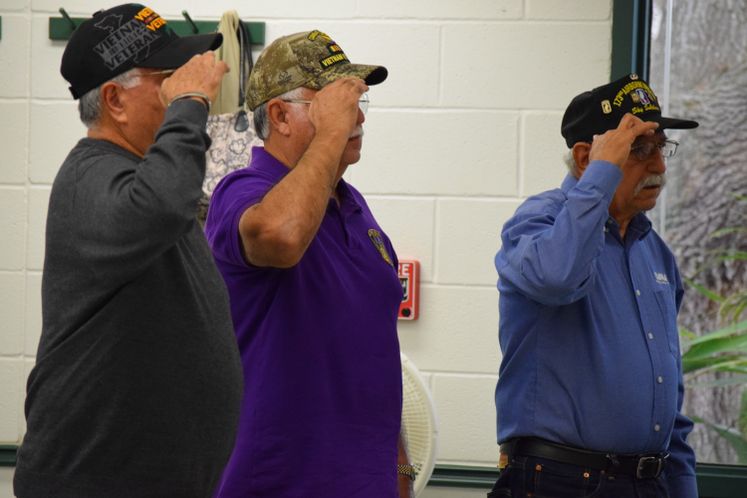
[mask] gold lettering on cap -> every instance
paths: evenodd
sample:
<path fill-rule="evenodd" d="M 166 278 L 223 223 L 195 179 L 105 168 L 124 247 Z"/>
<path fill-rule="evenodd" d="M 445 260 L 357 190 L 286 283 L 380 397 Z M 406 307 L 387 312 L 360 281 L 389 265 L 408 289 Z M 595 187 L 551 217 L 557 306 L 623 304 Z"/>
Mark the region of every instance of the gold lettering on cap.
<path fill-rule="evenodd" d="M 626 84 L 616 95 L 613 101 L 613 106 L 619 107 L 623 104 L 624 97 L 634 90 L 638 88 L 642 88 L 650 90 L 648 86 L 644 83 L 640 81 L 634 81 Z"/>
<path fill-rule="evenodd" d="M 347 60 L 347 56 L 343 53 L 338 53 L 323 59 L 320 61 L 323 67 L 326 68 L 333 65 Z"/>
<path fill-rule="evenodd" d="M 153 10 L 151 8 L 145 7 L 143 9 L 138 12 L 135 16 L 135 19 L 141 21 L 143 20 L 152 14 L 153 14 Z"/>

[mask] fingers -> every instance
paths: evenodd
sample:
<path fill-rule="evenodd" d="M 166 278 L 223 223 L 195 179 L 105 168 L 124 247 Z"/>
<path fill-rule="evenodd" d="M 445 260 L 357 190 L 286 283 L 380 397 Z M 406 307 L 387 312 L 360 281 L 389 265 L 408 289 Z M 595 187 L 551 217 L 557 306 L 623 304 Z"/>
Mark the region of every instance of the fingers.
<path fill-rule="evenodd" d="M 161 86 L 161 93 L 162 99 L 166 104 L 177 95 L 194 92 L 206 94 L 212 102 L 216 97 L 223 77 L 230 69 L 225 62 L 216 60 L 214 51 L 209 51 L 194 56 L 185 64 L 178 69 L 168 78 L 164 80 Z"/>
<path fill-rule="evenodd" d="M 644 121 L 630 113 L 626 113 L 621 120 L 617 128 L 619 130 L 625 132 L 626 130 L 631 138 L 631 144 L 638 136 L 654 134 L 659 125 L 658 123 L 650 121 Z"/>
<path fill-rule="evenodd" d="M 347 137 L 363 118 L 359 116 L 358 102 L 362 94 L 367 91 L 368 87 L 363 80 L 356 78 L 342 78 L 327 85 L 316 93 L 309 108 L 309 117 L 316 130 L 320 130 L 343 134 Z"/>
<path fill-rule="evenodd" d="M 643 135 L 649 135 L 654 134 L 659 125 L 657 122 L 646 122 L 628 112 L 620 121 L 617 128 L 609 130 L 602 134 L 598 135 L 594 135 L 589 156 L 589 160 L 602 160 L 610 162 L 620 167 L 626 162 L 632 145 L 636 138 Z"/>

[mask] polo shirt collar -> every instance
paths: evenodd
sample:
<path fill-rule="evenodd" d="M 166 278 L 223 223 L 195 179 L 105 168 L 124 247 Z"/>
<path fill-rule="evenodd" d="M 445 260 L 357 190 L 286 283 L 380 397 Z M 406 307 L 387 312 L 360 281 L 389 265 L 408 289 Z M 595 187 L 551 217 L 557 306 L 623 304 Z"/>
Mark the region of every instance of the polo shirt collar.
<path fill-rule="evenodd" d="M 251 167 L 261 174 L 265 175 L 277 183 L 292 170 L 268 152 L 261 146 L 253 146 L 252 153 Z M 361 206 L 354 196 L 350 187 L 344 179 L 340 179 L 337 188 L 337 192 L 341 202 L 341 209 L 344 205 L 348 208 L 343 211 L 357 211 L 361 210 Z"/>

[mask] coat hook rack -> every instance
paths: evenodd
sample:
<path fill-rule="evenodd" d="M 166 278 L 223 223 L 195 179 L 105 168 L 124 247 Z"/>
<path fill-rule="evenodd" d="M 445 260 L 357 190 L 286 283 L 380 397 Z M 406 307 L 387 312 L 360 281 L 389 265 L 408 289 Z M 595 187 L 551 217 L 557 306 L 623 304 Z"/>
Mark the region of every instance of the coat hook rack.
<path fill-rule="evenodd" d="M 63 7 L 59 7 L 59 11 L 62 16 L 69 24 L 70 29 L 71 33 L 77 28 L 77 26 L 73 19 L 71 18 Z"/>
<path fill-rule="evenodd" d="M 192 29 L 192 34 L 198 34 L 199 30 L 195 23 L 192 19 L 187 11 L 188 10 L 183 10 L 181 13 L 189 25 Z"/>
<path fill-rule="evenodd" d="M 62 6 L 59 10 L 61 17 L 49 17 L 49 34 L 48 36 L 50 40 L 61 41 L 68 40 L 75 29 L 83 22 L 89 18 L 82 17 L 70 17 Z M 174 32 L 180 36 L 184 36 L 202 33 L 207 33 L 216 32 L 218 25 L 218 21 L 194 21 L 185 9 L 182 13 L 184 19 L 166 20 L 167 24 Z M 247 21 L 242 21 L 248 31 L 252 45 L 262 46 L 265 42 L 265 22 Z"/>

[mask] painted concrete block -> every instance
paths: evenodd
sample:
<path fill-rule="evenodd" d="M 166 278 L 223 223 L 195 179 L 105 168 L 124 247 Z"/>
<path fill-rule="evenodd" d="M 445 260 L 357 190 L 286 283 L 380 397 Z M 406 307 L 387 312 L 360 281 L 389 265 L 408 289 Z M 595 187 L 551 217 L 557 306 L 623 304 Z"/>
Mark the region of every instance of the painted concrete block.
<path fill-rule="evenodd" d="M 418 320 L 406 323 L 401 320 L 398 325 L 401 348 L 420 370 L 440 372 L 463 372 L 492 374 L 497 373 L 500 360 L 500 352 L 498 342 L 498 293 L 496 289 L 485 287 L 478 288 L 462 286 L 438 286 L 427 284 L 421 286 L 421 308 Z"/>
<path fill-rule="evenodd" d="M 369 94 L 371 101 L 371 108 L 396 106 L 409 107 L 432 107 L 438 104 L 439 76 L 440 31 L 437 25 L 414 22 L 401 24 L 397 23 L 380 23 L 328 21 L 293 21 L 268 23 L 268 41 L 293 33 L 313 29 L 322 30 L 338 42 L 352 62 L 385 66 L 389 72 L 387 80 L 381 84 L 371 87 Z"/>
<path fill-rule="evenodd" d="M 3 76 L 0 80 L 0 97 L 6 98 L 11 97 L 28 97 L 29 75 L 30 61 L 28 57 L 28 44 L 30 25 L 29 18 L 24 15 L 13 15 L 3 14 L 2 19 L 2 39 L 0 43 L 0 72 Z M 3 11 L 6 7 L 4 1 Z"/>
<path fill-rule="evenodd" d="M 494 391 L 497 380 L 497 376 L 485 376 L 434 374 L 434 394 L 440 425 L 440 436 L 438 457 L 440 462 L 456 463 L 470 465 L 496 465 L 498 460 L 498 447 L 496 441 L 496 424 L 494 400 Z"/>
<path fill-rule="evenodd" d="M 30 7 L 31 0 L 3 0 L 3 11 L 20 11 L 25 10 Z"/>
<path fill-rule="evenodd" d="M 556 0 L 526 0 L 526 18 L 546 20 L 552 19 L 563 20 L 606 20 L 610 18 L 612 14 L 612 2 L 609 0 L 564 0 L 560 2 Z"/>
<path fill-rule="evenodd" d="M 14 471 L 16 469 L 9 467 L 0 467 L 0 498 L 14 498 L 13 488 L 12 484 Z"/>
<path fill-rule="evenodd" d="M 500 246 L 500 230 L 504 223 L 514 212 L 519 203 L 514 201 L 479 200 L 460 199 L 456 200 L 439 200 L 437 204 L 436 229 L 437 236 L 436 243 L 435 282 L 441 284 L 454 284 L 485 285 L 495 287 L 497 280 L 497 274 L 493 263 L 494 257 Z"/>
<path fill-rule="evenodd" d="M 522 118 L 522 138 L 523 160 L 522 175 L 523 194 L 527 196 L 560 186 L 563 179 L 568 171 L 563 162 L 563 156 L 568 150 L 560 133 L 560 125 L 562 118 L 562 112 L 528 112 Z"/>
<path fill-rule="evenodd" d="M 66 42 L 62 41 L 53 41 L 49 39 L 49 17 L 61 17 L 57 10 L 60 6 L 58 2 L 51 6 L 48 13 L 35 13 L 32 19 L 31 46 L 31 67 L 30 71 L 31 87 L 31 95 L 35 98 L 53 98 L 74 101 L 68 89 L 69 85 L 62 77 L 60 73 L 61 60 Z M 80 14 L 75 5 L 69 5 L 66 1 L 65 6 L 67 12 L 73 17 L 80 17 L 90 15 L 101 6 L 92 6 L 90 2 L 84 2 L 86 7 L 81 10 L 86 14 Z"/>
<path fill-rule="evenodd" d="M 522 13 L 522 0 L 461 0 L 457 2 L 452 1 L 412 0 L 405 2 L 394 0 L 381 0 L 374 2 L 367 0 L 358 0 L 357 4 L 356 15 L 366 17 L 435 19 L 480 20 L 513 19 L 521 17 Z"/>
<path fill-rule="evenodd" d="M 29 178 L 33 183 L 42 184 L 52 184 L 59 168 L 70 151 L 80 139 L 86 135 L 86 127 L 80 122 L 75 104 L 66 102 L 34 102 L 31 107 L 31 145 L 29 171 Z M 54 136 L 54 140 L 49 139 Z"/>
<path fill-rule="evenodd" d="M 50 187 L 35 187 L 28 190 L 28 218 L 27 241 L 26 267 L 30 270 L 40 270 L 43 268 L 44 256 L 45 232 L 47 209 L 49 201 Z"/>
<path fill-rule="evenodd" d="M 0 272 L 0 316 L 2 320 L 0 324 L 0 356 L 20 355 L 23 351 L 25 282 L 23 272 Z"/>
<path fill-rule="evenodd" d="M 19 401 L 23 394 L 23 361 L 20 359 L 6 358 L 0 358 L 0 391 L 0 445 L 5 444 L 15 444 L 19 442 Z"/>
<path fill-rule="evenodd" d="M 375 217 L 391 240 L 400 260 L 405 259 L 415 259 L 420 262 L 421 282 L 427 282 L 432 281 L 435 200 L 418 198 L 399 198 L 367 196 L 367 201 Z"/>
<path fill-rule="evenodd" d="M 0 116 L 0 148 L 3 152 L 3 160 L 0 169 L 0 184 L 24 184 L 27 176 L 28 138 L 29 129 L 28 118 L 29 106 L 27 102 L 17 101 L 1 102 L 2 112 Z"/>
<path fill-rule="evenodd" d="M 22 187 L 0 187 L 0 235 L 0 270 L 21 270 L 24 266 L 26 219 L 26 193 Z"/>
<path fill-rule="evenodd" d="M 41 334 L 42 324 L 41 289 L 42 276 L 41 272 L 35 271 L 27 272 L 26 281 L 26 291 L 24 353 L 28 356 L 35 356 L 37 352 L 39 340 Z"/>
<path fill-rule="evenodd" d="M 476 195 L 512 196 L 517 195 L 517 174 L 518 114 L 510 112 L 436 111 L 432 112 L 384 111 L 371 110 L 368 114 L 362 159 L 352 172 L 353 179 L 359 187 L 368 192 L 383 194 Z"/>
<path fill-rule="evenodd" d="M 498 23 L 487 25 L 448 25 L 443 27 L 443 105 L 489 109 L 564 109 L 573 97 L 588 86 L 590 81 L 599 82 L 607 81 L 609 77 L 611 37 L 611 22 L 592 23 Z M 584 71 L 578 71 L 578 57 L 583 53 Z"/>
<path fill-rule="evenodd" d="M 325 0 L 319 3 L 295 2 L 278 2 L 271 0 L 256 0 L 250 3 L 238 3 L 232 0 L 213 0 L 209 2 L 193 2 L 189 4 L 175 0 L 161 0 L 156 4 L 151 5 L 163 17 L 167 20 L 183 20 L 181 12 L 186 9 L 193 20 L 218 20 L 224 11 L 235 9 L 243 20 L 255 20 L 265 21 L 269 18 L 351 18 L 354 13 L 354 3 L 343 0 Z M 106 8 L 117 4 L 96 4 L 92 6 L 91 0 L 71 0 L 65 2 L 65 8 L 72 17 L 88 17 L 99 8 Z M 34 0 L 34 9 L 48 11 L 57 18 L 59 3 L 52 0 Z"/>

